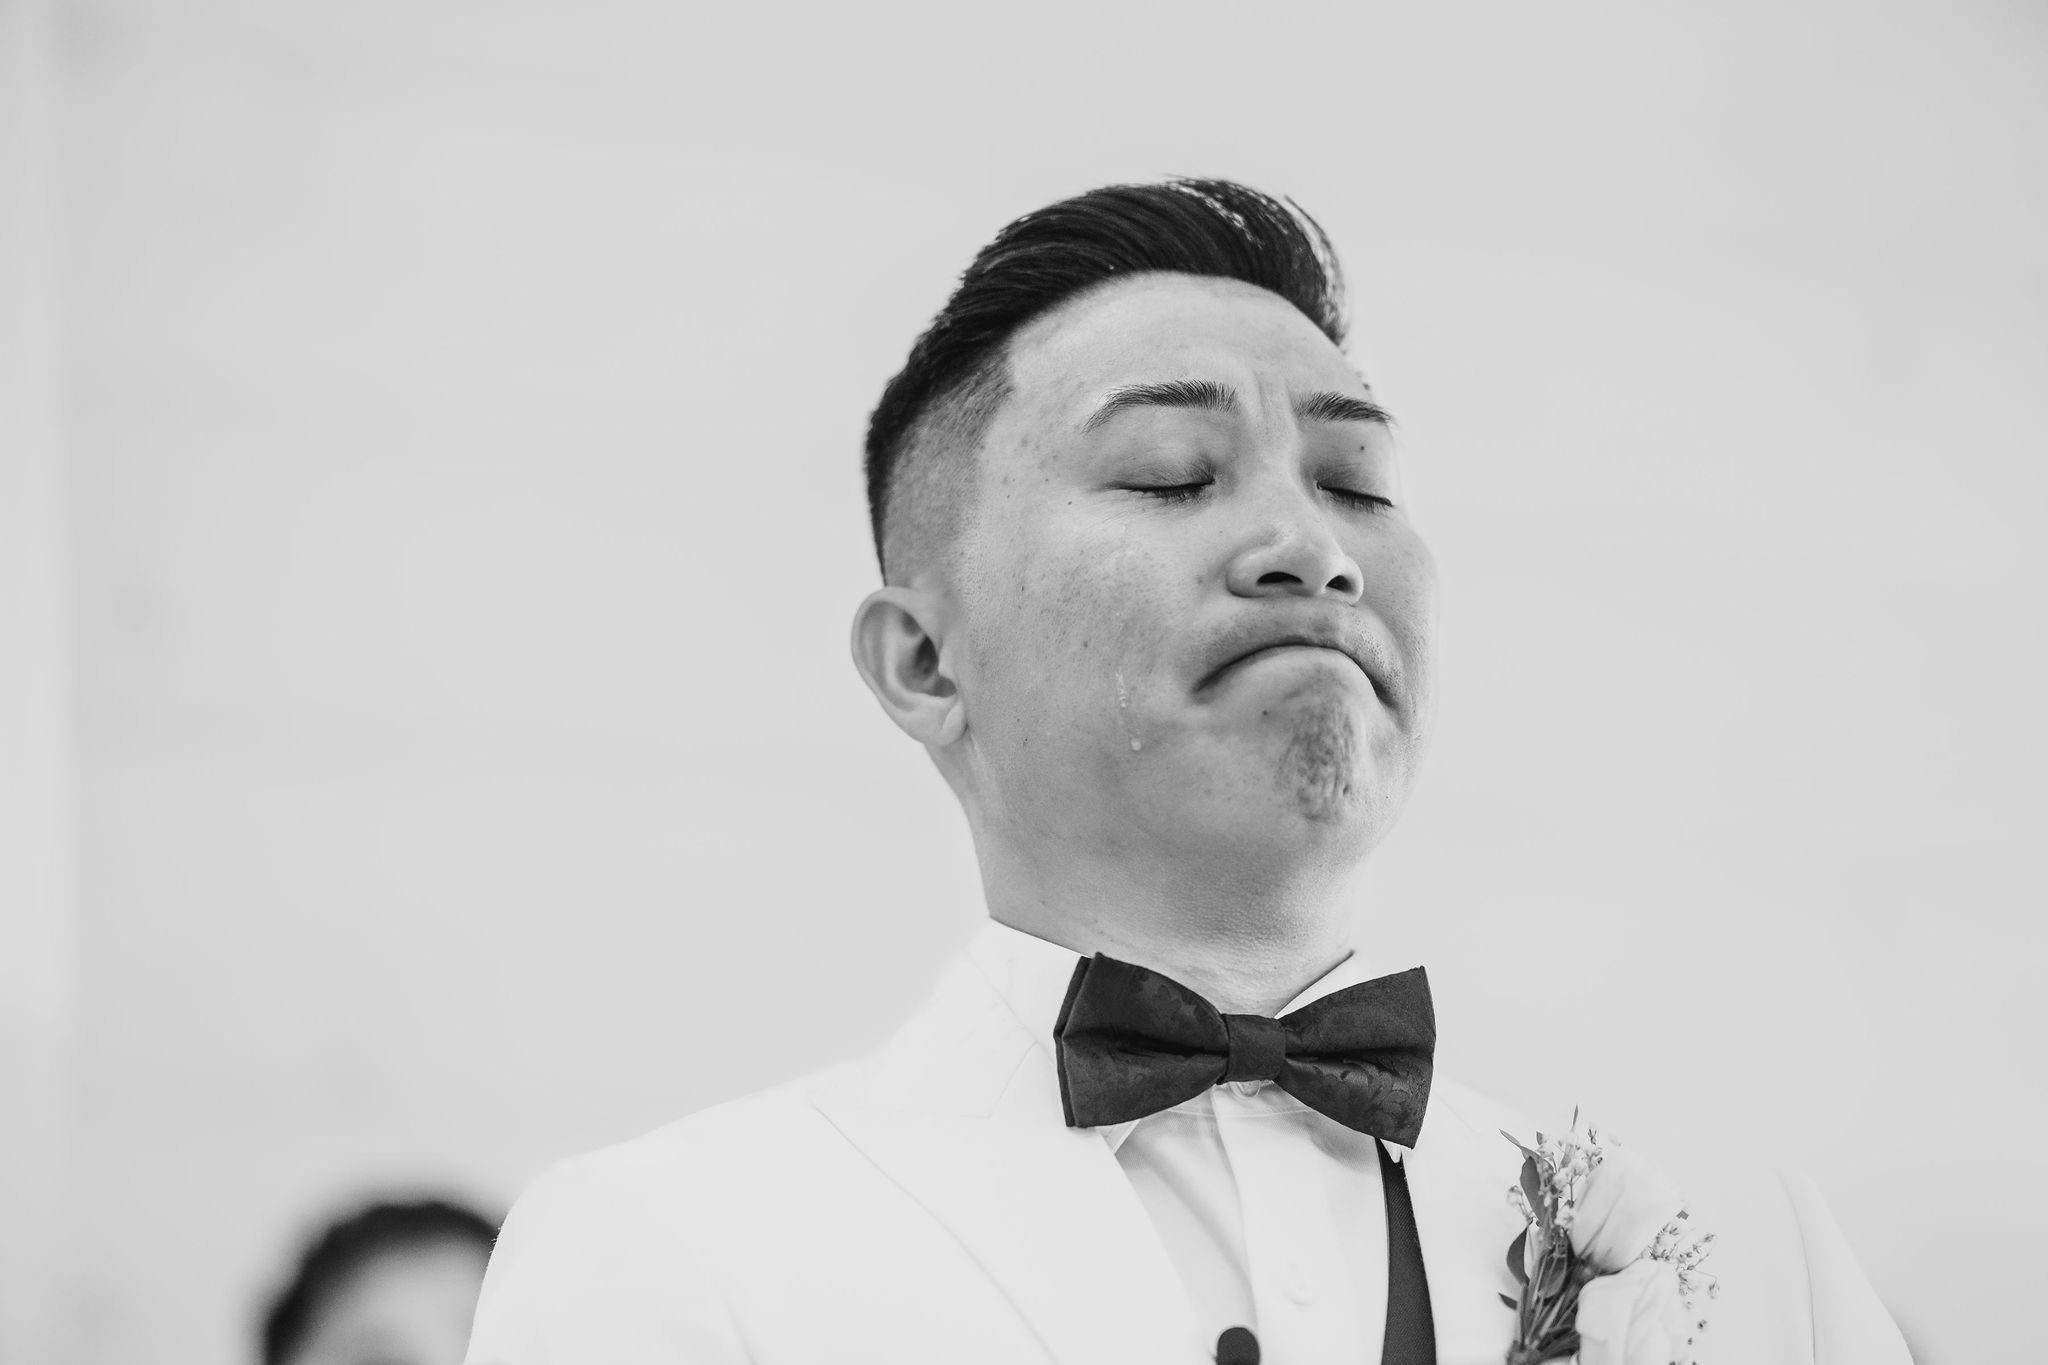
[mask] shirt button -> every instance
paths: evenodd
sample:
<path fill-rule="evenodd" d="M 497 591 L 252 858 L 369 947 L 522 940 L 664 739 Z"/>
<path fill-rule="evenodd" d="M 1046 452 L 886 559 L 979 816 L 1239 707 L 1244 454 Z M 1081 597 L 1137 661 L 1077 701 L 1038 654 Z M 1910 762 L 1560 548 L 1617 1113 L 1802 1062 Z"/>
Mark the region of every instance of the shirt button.
<path fill-rule="evenodd" d="M 1267 1082 L 1262 1080 L 1250 1080 L 1248 1081 L 1235 1081 L 1226 1083 L 1228 1087 L 1233 1093 L 1242 1098 L 1249 1098 L 1255 1095 L 1266 1086 Z"/>
<path fill-rule="evenodd" d="M 1284 1289 L 1288 1298 L 1298 1304 L 1306 1304 L 1315 1296 L 1313 1279 L 1305 1262 L 1297 1258 L 1289 1262 L 1286 1271 Z"/>

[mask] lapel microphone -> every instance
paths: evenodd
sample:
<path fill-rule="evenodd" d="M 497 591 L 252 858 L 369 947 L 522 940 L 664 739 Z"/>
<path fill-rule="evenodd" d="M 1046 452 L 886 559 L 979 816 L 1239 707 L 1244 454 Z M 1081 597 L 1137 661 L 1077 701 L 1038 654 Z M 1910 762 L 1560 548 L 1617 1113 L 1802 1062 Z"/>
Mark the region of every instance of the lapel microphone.
<path fill-rule="evenodd" d="M 1242 1326 L 1233 1326 L 1224 1330 L 1219 1337 L 1216 1349 L 1216 1365 L 1260 1365 L 1261 1351 L 1256 1337 L 1250 1329 Z"/>

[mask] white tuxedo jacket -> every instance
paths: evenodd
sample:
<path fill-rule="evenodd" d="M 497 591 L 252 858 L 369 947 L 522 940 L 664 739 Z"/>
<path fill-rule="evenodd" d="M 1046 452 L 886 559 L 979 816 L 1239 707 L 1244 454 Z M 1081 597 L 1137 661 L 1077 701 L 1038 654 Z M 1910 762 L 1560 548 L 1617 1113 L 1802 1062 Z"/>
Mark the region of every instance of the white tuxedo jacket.
<path fill-rule="evenodd" d="M 943 976 L 933 999 L 873 1058 L 703 1112 L 636 1140 L 555 1166 L 517 1201 L 490 1261 L 468 1354 L 469 1365 L 594 1365 L 975 1362 L 979 1365 L 1193 1365 L 1213 1359 L 1168 1255 L 1131 1184 L 1099 1133 L 1064 1127 L 1050 1040 L 1031 1037 L 973 961 L 961 958 Z M 1906 1349 L 1810 1186 L 1760 1174 L 1716 1198 L 1687 1185 L 1699 1226 L 1720 1233 L 1709 1266 L 1722 1282 L 1699 1353 L 1703 1365 L 1908 1365 Z M 1514 1320 L 1497 1296 L 1515 1291 L 1504 1256 L 1521 1223 L 1505 1199 L 1521 1159 L 1497 1130 L 1528 1127 L 1463 1087 L 1438 1077 L 1417 1147 L 1405 1157 L 1434 1313 L 1439 1365 L 1501 1365 Z"/>

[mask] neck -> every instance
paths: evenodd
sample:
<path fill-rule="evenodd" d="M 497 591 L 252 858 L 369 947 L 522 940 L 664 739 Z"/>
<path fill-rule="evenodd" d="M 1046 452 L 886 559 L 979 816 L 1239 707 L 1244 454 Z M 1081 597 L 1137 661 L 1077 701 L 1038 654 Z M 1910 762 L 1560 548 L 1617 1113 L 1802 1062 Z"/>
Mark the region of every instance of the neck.
<path fill-rule="evenodd" d="M 976 832 L 986 900 L 993 919 L 1086 955 L 1099 953 L 1166 974 L 1200 993 L 1222 1012 L 1272 1015 L 1350 954 L 1351 918 L 1344 895 L 1351 871 L 1230 854 L 1202 864 L 1180 855 L 1147 860 L 1121 848 L 1114 857 L 1077 856 L 1071 849 L 1046 850 Z"/>

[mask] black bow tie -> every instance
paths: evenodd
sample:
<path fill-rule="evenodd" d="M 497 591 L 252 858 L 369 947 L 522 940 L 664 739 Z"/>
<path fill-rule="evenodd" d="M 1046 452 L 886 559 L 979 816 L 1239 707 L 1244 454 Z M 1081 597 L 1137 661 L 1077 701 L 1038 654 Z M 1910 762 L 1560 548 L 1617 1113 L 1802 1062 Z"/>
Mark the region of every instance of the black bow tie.
<path fill-rule="evenodd" d="M 1281 1018 L 1221 1013 L 1188 986 L 1144 968 L 1097 955 L 1079 962 L 1054 1032 L 1063 1107 L 1069 1127 L 1090 1127 L 1139 1119 L 1185 1101 L 1224 1081 L 1268 1080 L 1342 1125 L 1403 1146 L 1412 1146 L 1421 1128 L 1430 1088 L 1435 1027 L 1426 973 L 1420 967 L 1341 989 Z"/>

